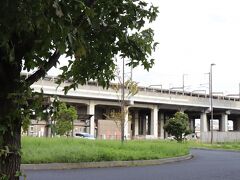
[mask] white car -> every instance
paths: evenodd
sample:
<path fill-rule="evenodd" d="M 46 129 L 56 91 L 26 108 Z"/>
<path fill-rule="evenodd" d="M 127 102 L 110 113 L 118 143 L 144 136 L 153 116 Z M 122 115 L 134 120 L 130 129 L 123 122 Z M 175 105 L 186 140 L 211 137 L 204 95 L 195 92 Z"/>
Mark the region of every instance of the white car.
<path fill-rule="evenodd" d="M 80 138 L 88 139 L 93 140 L 95 140 L 95 137 L 92 135 L 88 133 L 80 132 L 76 133 L 75 132 L 75 137 Z"/>
<path fill-rule="evenodd" d="M 192 133 L 190 134 L 185 137 L 187 141 L 188 140 L 197 140 L 198 138 L 196 133 Z"/>

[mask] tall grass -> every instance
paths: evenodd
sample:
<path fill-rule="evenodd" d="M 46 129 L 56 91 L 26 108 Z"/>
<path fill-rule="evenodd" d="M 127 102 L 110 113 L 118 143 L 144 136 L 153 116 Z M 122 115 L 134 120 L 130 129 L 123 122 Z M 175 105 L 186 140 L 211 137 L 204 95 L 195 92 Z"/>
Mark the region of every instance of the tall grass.
<path fill-rule="evenodd" d="M 138 160 L 157 159 L 184 155 L 189 154 L 188 145 L 184 143 L 171 142 L 167 141 L 149 141 L 127 141 L 122 145 L 120 141 L 106 141 L 94 140 L 96 141 L 73 138 L 42 138 L 22 137 L 22 163 L 52 163 L 57 162 L 61 163 L 73 162 L 71 163 L 84 162 L 113 161 L 116 160 Z"/>

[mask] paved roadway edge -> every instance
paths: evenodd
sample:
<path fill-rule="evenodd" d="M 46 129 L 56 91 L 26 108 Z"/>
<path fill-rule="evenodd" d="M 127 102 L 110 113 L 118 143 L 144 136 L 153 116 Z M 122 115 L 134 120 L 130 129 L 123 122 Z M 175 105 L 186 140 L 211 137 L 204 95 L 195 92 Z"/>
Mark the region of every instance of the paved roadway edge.
<path fill-rule="evenodd" d="M 192 154 L 188 154 L 188 155 L 177 157 L 161 159 L 149 160 L 144 160 L 124 161 L 109 161 L 95 162 L 91 162 L 71 163 L 58 163 L 38 164 L 22 164 L 21 166 L 21 170 L 57 170 L 72 169 L 91 168 L 98 168 L 117 167 L 122 167 L 139 166 L 158 165 L 168 163 L 176 162 L 186 160 L 193 158 Z"/>

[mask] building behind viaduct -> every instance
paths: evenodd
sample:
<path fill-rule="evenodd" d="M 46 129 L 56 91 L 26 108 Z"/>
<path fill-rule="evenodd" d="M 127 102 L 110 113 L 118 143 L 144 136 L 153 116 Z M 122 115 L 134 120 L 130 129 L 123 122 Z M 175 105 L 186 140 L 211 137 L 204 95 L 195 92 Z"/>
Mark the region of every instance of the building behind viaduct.
<path fill-rule="evenodd" d="M 210 140 L 210 120 L 209 105 L 210 103 L 208 94 L 204 94 L 176 91 L 158 89 L 143 87 L 139 87 L 139 93 L 126 101 L 133 102 L 128 108 L 128 114 L 131 115 L 131 121 L 125 120 L 124 133 L 127 139 L 134 138 L 165 139 L 168 135 L 164 131 L 163 127 L 166 122 L 176 111 L 181 111 L 189 115 L 191 131 L 195 131 L 195 125 L 196 119 L 200 120 L 200 139 L 205 142 Z M 68 85 L 68 81 L 57 88 L 53 77 L 46 77 L 33 85 L 34 90 L 40 92 L 42 87 L 44 94 L 51 96 L 56 95 L 63 101 L 76 107 L 79 119 L 75 121 L 74 131 L 79 132 L 86 131 L 100 139 L 119 139 L 121 134 L 120 130 L 115 121 L 106 119 L 106 114 L 115 111 L 119 111 L 120 107 L 119 94 L 112 89 L 104 89 L 95 82 L 90 82 L 86 85 L 80 86 L 75 90 L 70 90 L 66 96 L 62 90 L 65 85 Z M 218 123 L 218 129 L 215 129 L 213 136 L 214 141 L 231 141 L 240 140 L 240 103 L 239 98 L 235 98 L 223 96 L 213 96 L 214 118 Z M 45 128 L 46 124 L 45 121 L 35 121 L 33 120 L 29 130 L 30 133 L 37 136 L 42 136 L 47 133 Z M 228 124 L 231 121 L 233 125 L 233 129 L 229 130 Z M 89 121 L 84 121 L 91 115 L 92 115 Z"/>

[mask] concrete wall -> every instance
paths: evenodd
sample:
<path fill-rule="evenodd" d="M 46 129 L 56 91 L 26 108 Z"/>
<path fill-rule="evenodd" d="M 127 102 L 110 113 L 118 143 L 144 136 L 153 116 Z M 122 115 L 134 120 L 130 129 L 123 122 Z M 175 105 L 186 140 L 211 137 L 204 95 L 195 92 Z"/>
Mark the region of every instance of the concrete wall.
<path fill-rule="evenodd" d="M 32 120 L 32 121 L 31 125 L 30 125 L 27 133 L 25 134 L 29 136 L 40 137 L 46 136 L 46 131 L 47 133 L 46 126 L 46 121 L 38 121 Z"/>
<path fill-rule="evenodd" d="M 100 139 L 121 139 L 121 128 L 120 123 L 122 122 L 117 122 L 113 120 L 100 120 L 102 119 L 98 120 L 98 127 L 97 138 Z M 129 120 L 128 125 L 128 135 L 130 139 L 131 133 L 131 123 Z"/>
<path fill-rule="evenodd" d="M 240 141 L 240 132 L 224 132 L 214 131 L 213 134 L 213 142 L 221 142 Z M 211 132 L 201 132 L 201 134 L 200 138 L 202 142 L 210 142 L 211 138 Z"/>

